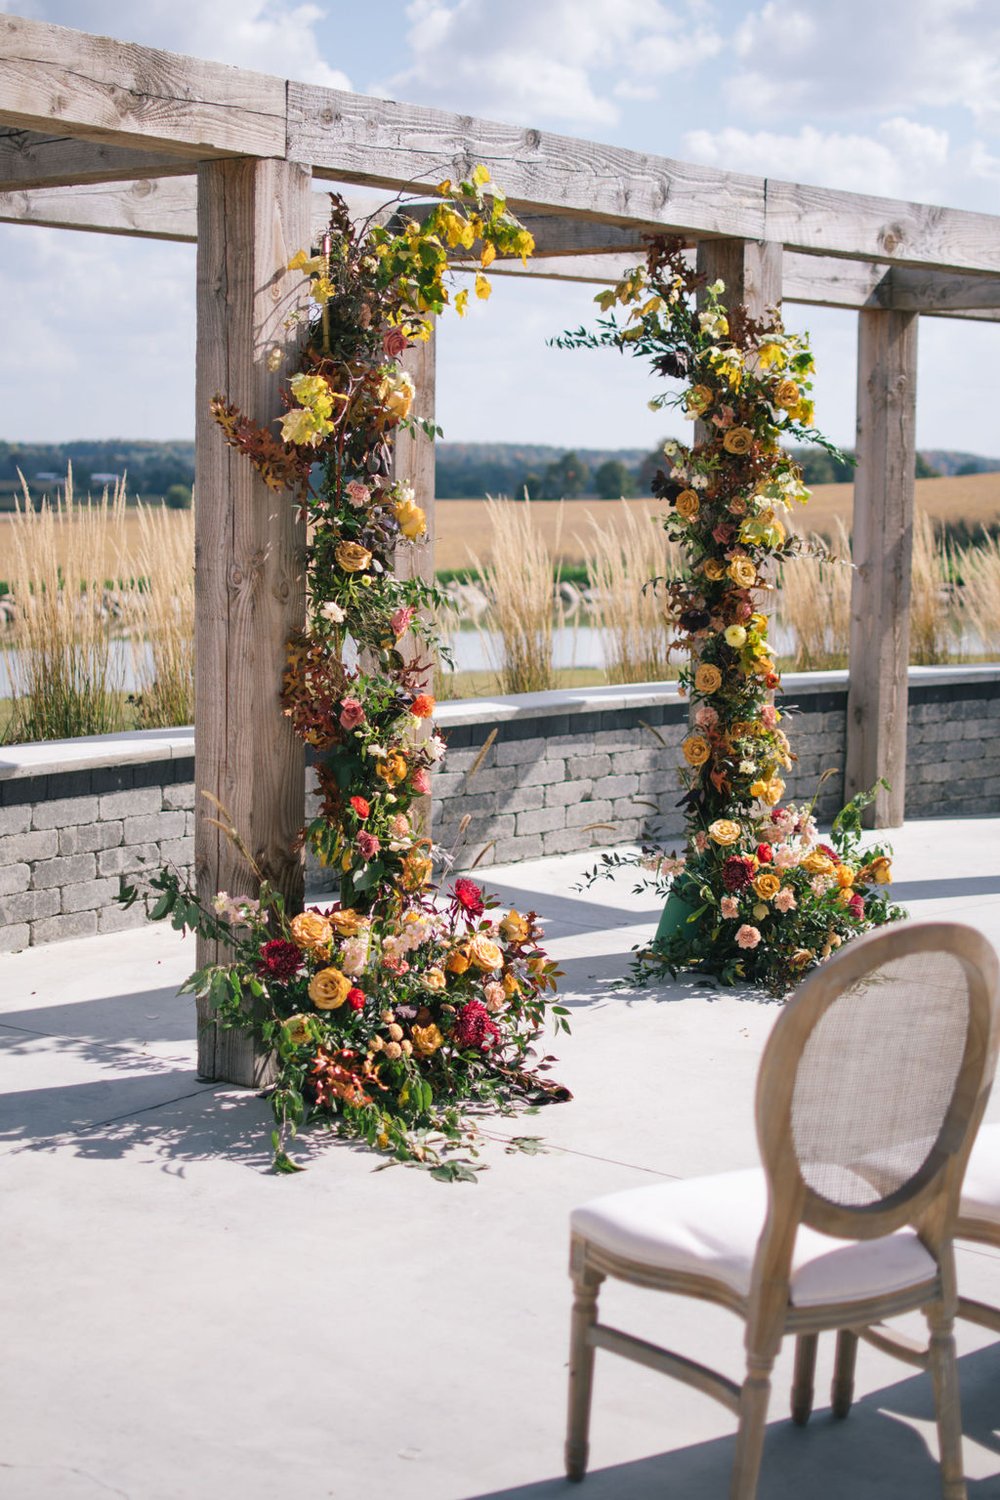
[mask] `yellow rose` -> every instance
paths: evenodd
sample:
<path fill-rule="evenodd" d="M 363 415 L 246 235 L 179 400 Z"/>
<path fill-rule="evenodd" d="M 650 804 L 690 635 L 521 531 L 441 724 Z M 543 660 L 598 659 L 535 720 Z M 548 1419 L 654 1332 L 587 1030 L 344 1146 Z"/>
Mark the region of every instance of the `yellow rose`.
<path fill-rule="evenodd" d="M 733 455 L 741 456 L 748 453 L 753 443 L 753 433 L 746 427 L 737 426 L 729 429 L 725 435 L 723 444 L 725 451 Z"/>
<path fill-rule="evenodd" d="M 518 913 L 517 909 L 511 909 L 505 917 L 500 921 L 499 929 L 503 937 L 509 942 L 522 943 L 527 940 L 530 932 L 530 925 L 527 919 Z"/>
<path fill-rule="evenodd" d="M 815 409 L 814 404 L 811 400 L 802 399 L 795 408 L 788 412 L 790 416 L 804 426 L 811 426 L 814 420 Z"/>
<path fill-rule="evenodd" d="M 678 495 L 675 504 L 677 512 L 684 520 L 692 520 L 698 515 L 700 507 L 699 497 L 694 490 L 686 489 Z"/>
<path fill-rule="evenodd" d="M 408 417 L 415 395 L 415 387 L 411 376 L 406 372 L 398 372 L 396 375 L 384 378 L 379 387 L 378 395 L 390 416 L 397 421 L 403 421 Z"/>
<path fill-rule="evenodd" d="M 877 884 L 886 884 L 891 883 L 891 861 L 885 856 L 876 856 L 866 865 L 866 872 L 869 879 L 873 879 Z"/>
<path fill-rule="evenodd" d="M 405 779 L 408 771 L 408 765 L 404 756 L 398 752 L 394 753 L 378 761 L 375 769 L 378 776 L 390 787 L 396 785 Z"/>
<path fill-rule="evenodd" d="M 695 676 L 695 688 L 700 694 L 711 695 L 718 691 L 722 684 L 722 675 L 718 668 L 711 664 L 705 663 L 697 668 Z"/>
<path fill-rule="evenodd" d="M 745 556 L 738 556 L 732 559 L 727 570 L 730 578 L 739 586 L 745 588 L 752 588 L 757 580 L 756 568 L 751 559 Z"/>
<path fill-rule="evenodd" d="M 514 974 L 507 972 L 502 977 L 502 983 L 505 994 L 508 999 L 519 993 L 520 993 L 520 985 L 518 980 Z"/>
<path fill-rule="evenodd" d="M 786 378 L 779 381 L 776 385 L 772 394 L 772 400 L 774 405 L 789 411 L 797 407 L 801 397 L 800 389 L 794 381 Z"/>
<path fill-rule="evenodd" d="M 339 936 L 345 938 L 356 936 L 363 922 L 362 916 L 352 908 L 331 910 L 328 914 L 328 921 Z"/>
<path fill-rule="evenodd" d="M 713 393 L 710 387 L 700 384 L 688 390 L 685 394 L 685 404 L 688 410 L 701 414 L 713 403 Z"/>
<path fill-rule="evenodd" d="M 818 850 L 813 850 L 802 859 L 800 866 L 808 873 L 814 875 L 833 875 L 835 868 L 834 862 L 826 855 Z"/>
<path fill-rule="evenodd" d="M 764 872 L 757 875 L 753 882 L 754 891 L 764 900 L 771 900 L 777 893 L 781 885 L 781 879 L 776 873 Z"/>
<path fill-rule="evenodd" d="M 352 986 L 350 981 L 338 968 L 328 967 L 315 973 L 308 987 L 309 997 L 319 1010 L 331 1010 L 339 1008 L 345 1001 Z"/>
<path fill-rule="evenodd" d="M 701 767 L 710 757 L 710 747 L 707 741 L 700 735 L 693 735 L 686 738 L 682 744 L 682 752 L 688 764 L 694 767 Z"/>
<path fill-rule="evenodd" d="M 436 1024 L 432 1023 L 426 1026 L 413 1025 L 411 1031 L 414 1048 L 420 1056 L 429 1057 L 443 1045 L 444 1037 Z"/>
<path fill-rule="evenodd" d="M 737 843 L 741 836 L 741 830 L 739 824 L 731 820 L 725 819 L 718 819 L 709 825 L 708 832 L 711 839 L 717 844 L 724 847 Z"/>
<path fill-rule="evenodd" d="M 707 559 L 703 565 L 703 571 L 706 577 L 711 581 L 720 581 L 725 575 L 725 567 L 718 559 Z"/>
<path fill-rule="evenodd" d="M 442 991 L 446 986 L 446 977 L 443 971 L 437 966 L 433 966 L 426 971 L 423 977 L 423 983 L 426 988 L 433 991 Z"/>
<path fill-rule="evenodd" d="M 293 939 L 303 950 L 316 956 L 324 956 L 328 953 L 333 936 L 333 932 L 330 922 L 318 912 L 306 911 L 295 916 L 290 923 L 290 930 Z"/>
<path fill-rule="evenodd" d="M 469 958 L 476 967 L 485 972 L 491 972 L 501 968 L 503 961 L 503 955 L 498 945 L 479 932 L 469 940 L 468 947 Z"/>
<path fill-rule="evenodd" d="M 283 1024 L 283 1029 L 288 1040 L 294 1045 L 301 1045 L 309 1041 L 312 1035 L 308 1017 L 299 1013 L 288 1017 Z"/>
<path fill-rule="evenodd" d="M 352 573 L 362 572 L 368 569 L 372 560 L 371 552 L 357 543 L 348 541 L 342 541 L 336 546 L 334 554 L 337 563 L 345 572 Z"/>
<path fill-rule="evenodd" d="M 841 889 L 848 890 L 852 887 L 854 882 L 856 873 L 853 868 L 845 864 L 838 864 L 835 871 L 838 883 Z"/>
<path fill-rule="evenodd" d="M 800 969 L 805 967 L 815 959 L 815 951 L 808 949 L 798 949 L 791 955 L 790 962 L 793 968 Z"/>
<path fill-rule="evenodd" d="M 767 806 L 776 806 L 781 799 L 785 790 L 785 782 L 776 776 L 766 782 L 761 799 Z"/>
<path fill-rule="evenodd" d="M 397 502 L 394 508 L 394 512 L 402 533 L 408 540 L 416 540 L 426 532 L 426 516 L 424 510 L 409 499 L 404 499 Z"/>
<path fill-rule="evenodd" d="M 470 966 L 470 958 L 465 945 L 450 950 L 445 961 L 445 969 L 449 972 L 461 975 L 466 972 Z"/>

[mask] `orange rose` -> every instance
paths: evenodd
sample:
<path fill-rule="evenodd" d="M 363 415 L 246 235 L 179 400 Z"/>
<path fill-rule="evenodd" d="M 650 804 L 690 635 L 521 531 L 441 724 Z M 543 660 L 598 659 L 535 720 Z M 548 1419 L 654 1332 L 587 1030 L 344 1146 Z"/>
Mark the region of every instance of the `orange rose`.
<path fill-rule="evenodd" d="M 753 434 L 749 428 L 737 426 L 729 429 L 725 435 L 723 445 L 725 450 L 732 455 L 741 456 L 748 453 L 753 443 Z"/>
<path fill-rule="evenodd" d="M 802 859 L 801 866 L 807 873 L 814 875 L 833 875 L 835 868 L 834 862 L 819 850 L 813 850 Z"/>
<path fill-rule="evenodd" d="M 414 1025 L 411 1029 L 414 1048 L 420 1056 L 429 1057 L 444 1044 L 444 1037 L 436 1024 L 432 1023 L 426 1026 Z"/>
<path fill-rule="evenodd" d="M 452 949 L 447 956 L 445 962 L 445 969 L 449 972 L 457 974 L 463 974 L 469 969 L 471 960 L 465 946 Z"/>
<path fill-rule="evenodd" d="M 362 572 L 368 569 L 372 560 L 372 553 L 358 543 L 347 541 L 341 541 L 336 547 L 334 553 L 337 564 L 346 572 L 351 573 Z"/>
<path fill-rule="evenodd" d="M 790 412 L 798 405 L 801 395 L 799 387 L 793 380 L 786 378 L 779 381 L 773 390 L 772 397 L 773 404 Z"/>
<path fill-rule="evenodd" d="M 345 938 L 356 936 L 364 920 L 358 912 L 353 909 L 335 909 L 328 913 L 328 921 L 339 936 Z"/>
<path fill-rule="evenodd" d="M 713 404 L 713 393 L 710 387 L 699 383 L 687 391 L 684 398 L 685 404 L 688 410 L 700 414 Z"/>
<path fill-rule="evenodd" d="M 693 735 L 686 738 L 682 744 L 682 752 L 688 764 L 694 767 L 700 767 L 708 760 L 711 752 L 708 742 L 701 735 Z"/>
<path fill-rule="evenodd" d="M 502 935 L 509 942 L 523 943 L 527 940 L 530 932 L 530 923 L 515 909 L 511 909 L 505 917 L 500 921 L 499 928 Z"/>
<path fill-rule="evenodd" d="M 708 559 L 702 565 L 703 571 L 706 577 L 711 581 L 720 581 L 725 575 L 726 570 L 724 565 L 717 559 Z"/>
<path fill-rule="evenodd" d="M 705 663 L 697 668 L 695 676 L 695 688 L 700 694 L 711 695 L 718 691 L 722 684 L 722 675 L 718 668 L 711 664 Z"/>
<path fill-rule="evenodd" d="M 838 883 L 841 889 L 849 891 L 854 883 L 856 873 L 853 868 L 845 864 L 838 864 L 835 871 Z"/>
<path fill-rule="evenodd" d="M 732 559 L 727 570 L 729 577 L 742 588 L 750 588 L 754 586 L 757 580 L 757 573 L 755 565 L 749 557 L 740 555 Z"/>
<path fill-rule="evenodd" d="M 468 947 L 469 958 L 476 967 L 485 972 L 491 972 L 501 968 L 503 961 L 503 955 L 498 945 L 481 933 L 477 933 L 469 940 Z"/>
<path fill-rule="evenodd" d="M 677 512 L 684 520 L 691 520 L 698 516 L 700 508 L 700 502 L 697 493 L 693 490 L 688 489 L 681 492 L 678 496 L 675 503 Z"/>
<path fill-rule="evenodd" d="M 330 922 L 318 912 L 306 911 L 295 916 L 290 923 L 290 928 L 293 939 L 303 950 L 321 958 L 328 953 L 333 936 L 333 932 Z"/>
<path fill-rule="evenodd" d="M 378 761 L 375 769 L 377 774 L 390 788 L 406 779 L 408 769 L 407 761 L 404 756 L 398 752 L 395 752 Z"/>
<path fill-rule="evenodd" d="M 781 878 L 777 875 L 769 872 L 765 872 L 758 875 L 753 881 L 754 891 L 764 900 L 771 900 L 777 893 L 781 885 Z"/>

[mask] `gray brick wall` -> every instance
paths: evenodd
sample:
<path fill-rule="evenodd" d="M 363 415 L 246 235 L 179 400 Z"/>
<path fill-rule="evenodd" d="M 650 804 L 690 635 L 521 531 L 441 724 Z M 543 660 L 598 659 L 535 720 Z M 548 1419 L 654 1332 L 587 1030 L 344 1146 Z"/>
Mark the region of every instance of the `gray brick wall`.
<path fill-rule="evenodd" d="M 626 690 L 588 701 L 583 712 L 566 711 L 573 694 L 555 695 L 525 717 L 486 723 L 474 704 L 444 704 L 440 715 L 450 742 L 449 756 L 434 777 L 434 842 L 455 852 L 456 868 L 478 867 L 652 838 L 676 848 L 683 833 L 677 772 L 688 707 L 665 693 L 631 701 Z M 0 953 L 59 938 L 117 931 L 143 922 L 141 908 L 124 912 L 113 902 L 120 877 L 169 862 L 186 869 L 192 860 L 194 790 L 191 759 L 37 775 L 21 780 L 0 780 Z M 915 817 L 968 816 L 1000 813 L 1000 669 L 961 671 L 920 669 L 910 679 L 906 816 Z M 780 706 L 797 761 L 786 778 L 789 800 L 810 800 L 824 771 L 835 770 L 819 794 L 818 813 L 826 820 L 842 805 L 846 728 L 846 673 L 787 679 Z M 309 860 L 306 875 L 309 890 L 333 890 L 336 876 Z M 307 818 L 316 814 L 312 772 L 307 787 Z M 484 745 L 494 727 L 498 733 L 484 755 Z"/>

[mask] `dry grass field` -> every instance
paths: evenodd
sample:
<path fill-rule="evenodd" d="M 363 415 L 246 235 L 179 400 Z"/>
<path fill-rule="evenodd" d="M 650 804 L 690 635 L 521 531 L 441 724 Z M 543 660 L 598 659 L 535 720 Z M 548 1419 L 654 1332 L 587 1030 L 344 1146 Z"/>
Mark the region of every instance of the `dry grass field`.
<path fill-rule="evenodd" d="M 138 556 L 141 544 L 139 516 L 136 509 L 126 509 L 123 521 L 124 531 L 124 545 L 127 556 L 134 559 Z M 3 512 L 0 516 L 0 580 L 7 580 L 4 564 L 10 554 L 9 529 L 13 522 L 12 515 Z M 114 547 L 112 537 L 109 531 L 105 554 L 105 579 L 110 582 L 115 575 Z M 65 567 L 69 543 L 67 538 L 61 537 L 57 545 L 60 566 Z M 165 510 L 164 515 L 169 518 L 168 524 L 181 524 L 186 512 Z"/>
<path fill-rule="evenodd" d="M 1000 472 L 962 477 L 920 480 L 916 481 L 916 505 L 936 521 L 965 521 L 971 528 L 1000 520 Z M 484 503 L 478 500 L 443 500 L 437 504 L 436 564 L 441 570 L 468 567 L 470 549 L 485 561 L 491 557 L 491 541 Z M 566 562 L 582 563 L 585 551 L 583 541 L 590 528 L 590 516 L 605 524 L 614 502 L 586 499 L 557 502 L 533 502 L 533 516 L 553 552 L 559 535 L 558 555 Z M 807 506 L 797 508 L 792 520 L 799 530 L 833 536 L 838 517 L 850 527 L 853 498 L 853 485 L 817 485 Z M 653 499 L 638 499 L 628 503 L 635 512 L 656 516 L 663 507 Z"/>

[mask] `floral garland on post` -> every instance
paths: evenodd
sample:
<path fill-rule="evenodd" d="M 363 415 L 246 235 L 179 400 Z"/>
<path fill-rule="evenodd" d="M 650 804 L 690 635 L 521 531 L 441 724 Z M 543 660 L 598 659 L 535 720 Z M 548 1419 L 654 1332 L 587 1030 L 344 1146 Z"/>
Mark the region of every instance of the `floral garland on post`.
<path fill-rule="evenodd" d="M 685 550 L 688 566 L 684 577 L 653 582 L 665 588 L 666 610 L 677 631 L 675 647 L 688 653 L 679 688 L 693 700 L 691 731 L 683 742 L 687 850 L 682 860 L 651 849 L 635 857 L 606 854 L 596 875 L 638 861 L 669 898 L 646 964 L 712 974 L 727 984 L 748 981 L 782 991 L 846 939 L 905 914 L 885 898 L 891 872 L 889 853 L 883 845 L 862 849 L 860 814 L 871 795 L 856 797 L 836 818 L 828 841 L 819 838 L 812 806 L 785 805 L 783 774 L 795 760 L 772 694 L 781 684 L 760 603 L 777 563 L 809 548 L 784 524 L 791 504 L 809 499 L 799 467 L 780 441 L 787 437 L 837 450 L 813 427 L 812 359 L 807 336 L 787 333 L 774 309 L 762 321 L 722 302 L 725 287 L 691 270 L 678 243 L 658 239 L 650 244 L 648 260 L 595 298 L 605 314 L 594 331 L 581 329 L 553 341 L 562 348 L 613 346 L 651 360 L 655 374 L 685 382 L 679 394 L 660 393 L 649 404 L 652 409 L 679 404 L 688 418 L 702 422 L 702 436 L 691 445 L 668 441 L 663 448 L 668 467 L 655 476 L 652 493 L 669 504 L 663 527 Z M 629 309 L 623 325 L 613 313 L 616 307 Z"/>
<path fill-rule="evenodd" d="M 193 974 L 184 988 L 209 997 L 221 1024 L 245 1026 L 252 1013 L 260 1040 L 277 1058 L 275 1165 L 293 1171 L 285 1140 L 309 1116 L 324 1118 L 398 1158 L 421 1161 L 440 1177 L 469 1178 L 476 1168 L 448 1153 L 474 1145 L 462 1106 L 473 1102 L 503 1109 L 569 1095 L 541 1076 L 551 1059 L 528 1066 L 548 1014 L 565 1030 L 567 1011 L 549 1002 L 559 972 L 543 948 L 535 912 L 494 914 L 497 905 L 473 879 L 458 878 L 443 901 L 434 895 L 431 842 L 420 834 L 419 801 L 430 792 L 430 771 L 446 749 L 432 722 L 435 702 L 424 686 L 438 644 L 427 611 L 440 600 L 434 586 L 396 574 L 396 551 L 425 535 L 425 517 L 410 486 L 392 477 L 393 436 L 413 423 L 413 378 L 397 364 L 405 349 L 432 334 L 431 318 L 451 302 L 462 316 L 470 290 L 449 294 L 448 250 L 480 246 L 474 293 L 490 296 L 486 270 L 497 255 L 528 257 L 534 244 L 481 165 L 455 189 L 446 181 L 424 221 L 397 215 L 393 225 L 351 221 L 343 200 L 333 195 L 330 226 L 318 254 L 296 253 L 289 266 L 308 276 L 313 307 L 298 368 L 288 379 L 279 430 L 254 423 L 220 396 L 211 405 L 228 443 L 245 454 L 272 490 L 289 493 L 309 521 L 307 629 L 289 643 L 280 703 L 297 734 L 315 750 L 321 805 L 303 840 L 340 877 L 340 902 L 289 914 L 223 812 L 218 821 L 254 869 L 261 887 L 255 900 L 236 900 L 221 892 L 208 907 L 176 872 L 163 870 L 149 882 L 158 896 L 148 914 L 225 943 L 231 958 Z M 134 902 L 139 892 L 126 886 L 120 899 Z M 429 441 L 438 430 L 420 421 Z"/>

